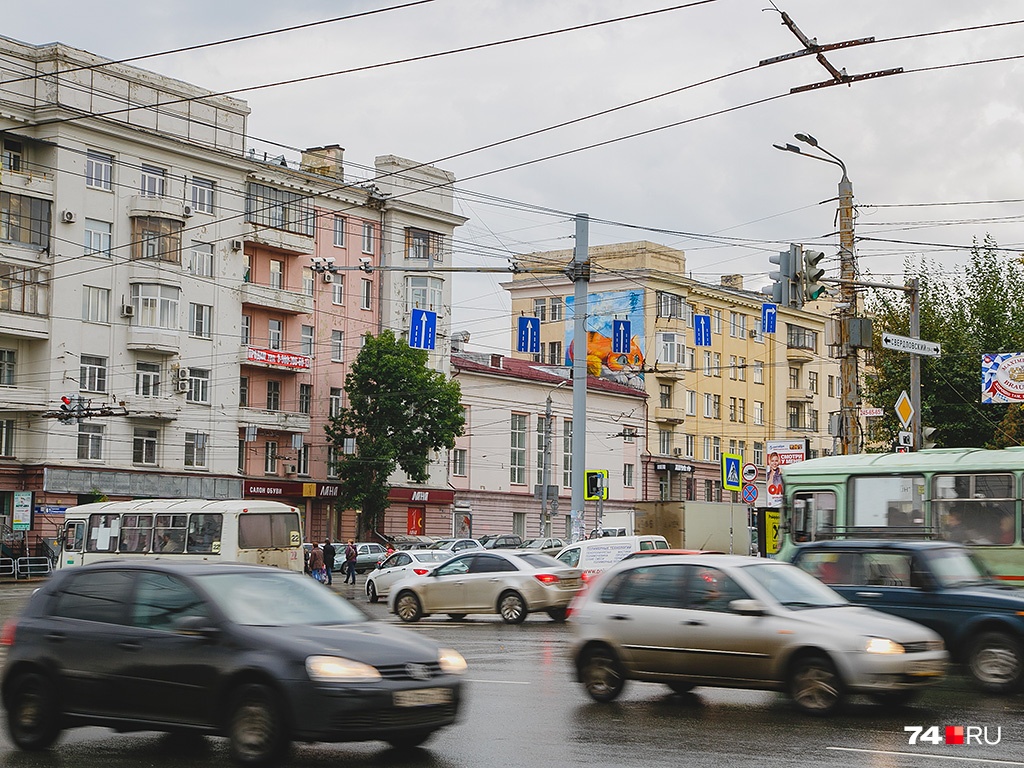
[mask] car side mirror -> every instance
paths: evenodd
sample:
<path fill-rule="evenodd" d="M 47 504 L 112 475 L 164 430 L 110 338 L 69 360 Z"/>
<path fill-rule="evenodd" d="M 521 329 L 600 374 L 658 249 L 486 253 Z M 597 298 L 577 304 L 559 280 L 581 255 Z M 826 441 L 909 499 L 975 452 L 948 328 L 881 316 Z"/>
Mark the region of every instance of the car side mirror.
<path fill-rule="evenodd" d="M 185 616 L 175 621 L 174 626 L 175 631 L 180 634 L 191 635 L 196 635 L 211 639 L 220 634 L 220 628 L 212 624 L 208 618 L 204 616 L 191 615 Z"/>
<path fill-rule="evenodd" d="M 764 616 L 767 612 L 765 605 L 759 601 L 754 599 L 736 599 L 729 602 L 729 609 L 732 611 L 742 615 L 757 616 Z"/>

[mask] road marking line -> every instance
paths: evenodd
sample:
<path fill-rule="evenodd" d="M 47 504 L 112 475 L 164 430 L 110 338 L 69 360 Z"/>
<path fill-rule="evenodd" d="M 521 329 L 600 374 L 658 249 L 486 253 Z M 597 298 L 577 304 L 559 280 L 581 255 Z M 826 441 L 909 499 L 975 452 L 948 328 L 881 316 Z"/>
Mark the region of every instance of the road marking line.
<path fill-rule="evenodd" d="M 877 750 L 858 748 L 836 747 L 826 747 L 827 750 L 863 753 L 881 755 L 886 755 L 905 756 L 917 758 L 925 757 L 930 758 L 977 762 L 1001 765 L 1016 766 L 1024 766 L 1024 762 L 996 759 L 941 755 L 930 753 L 923 753 L 899 751 Z"/>
<path fill-rule="evenodd" d="M 524 685 L 530 685 L 530 681 L 517 681 L 495 680 L 467 679 L 467 682 L 477 683 L 492 684 Z"/>

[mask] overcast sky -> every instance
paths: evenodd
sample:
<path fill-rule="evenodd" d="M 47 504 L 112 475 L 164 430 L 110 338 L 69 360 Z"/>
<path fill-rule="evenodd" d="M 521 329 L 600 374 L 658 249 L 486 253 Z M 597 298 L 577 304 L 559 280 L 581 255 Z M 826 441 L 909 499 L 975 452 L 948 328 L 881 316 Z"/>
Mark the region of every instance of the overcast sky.
<path fill-rule="evenodd" d="M 862 273 L 878 281 L 900 281 L 904 259 L 928 259 L 946 270 L 962 264 L 973 239 L 990 234 L 1004 247 L 1022 247 L 1024 100 L 1024 24 L 936 35 L 932 33 L 1024 19 L 1024 4 L 1007 0 L 855 0 L 847 3 L 791 0 L 712 0 L 656 15 L 428 60 L 238 94 L 250 103 L 252 146 L 281 152 L 266 140 L 297 148 L 341 143 L 354 175 L 383 153 L 430 161 L 666 92 L 679 91 L 644 104 L 440 163 L 462 180 L 456 208 L 471 220 L 456 233 L 456 265 L 503 266 L 509 254 L 572 247 L 573 222 L 563 212 L 588 212 L 594 220 L 591 245 L 647 239 L 686 250 L 688 271 L 697 279 L 715 283 L 723 273 L 742 273 L 749 289 L 767 284 L 768 255 L 794 241 L 821 247 L 832 277 L 838 272 L 835 214 L 839 168 L 771 148 L 807 132 L 846 163 L 858 206 L 857 236 L 859 262 Z M 679 5 L 668 0 L 435 0 L 418 6 L 259 39 L 149 59 L 136 64 L 218 92 L 460 48 Z M 27 3 L 5 13 L 3 35 L 35 44 L 60 41 L 112 59 L 133 56 L 400 4 L 400 0 L 350 1 L 183 0 L 167 3 L 49 0 L 45 13 Z M 502 351 L 509 347 L 509 301 L 498 276 L 458 275 L 454 278 L 454 329 L 472 331 L 471 350 Z M 903 67 L 903 74 L 789 95 L 790 88 L 826 81 L 831 75 L 811 56 L 757 68 L 758 61 L 802 49 L 778 13 L 786 11 L 802 32 L 822 45 L 874 36 L 877 43 L 829 51 L 828 61 L 852 75 Z M 472 178 L 511 165 L 679 122 L 674 127 L 503 172 Z"/>

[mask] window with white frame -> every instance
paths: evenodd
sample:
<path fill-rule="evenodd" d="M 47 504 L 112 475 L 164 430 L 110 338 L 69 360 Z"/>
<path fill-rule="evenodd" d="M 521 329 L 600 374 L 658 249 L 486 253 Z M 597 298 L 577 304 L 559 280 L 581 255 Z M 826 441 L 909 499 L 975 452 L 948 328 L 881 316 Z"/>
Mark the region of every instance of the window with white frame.
<path fill-rule="evenodd" d="M 195 212 L 205 213 L 210 214 L 214 213 L 214 192 L 215 186 L 213 181 L 197 177 L 191 178 L 191 197 L 192 207 Z"/>
<path fill-rule="evenodd" d="M 703 375 L 706 377 L 711 377 L 713 374 L 712 357 L 712 353 L 709 351 L 705 351 L 704 354 Z"/>
<path fill-rule="evenodd" d="M 729 336 L 735 338 L 739 336 L 739 323 L 740 313 L 736 312 L 730 312 L 729 319 Z"/>
<path fill-rule="evenodd" d="M 753 462 L 756 466 L 761 467 L 765 465 L 764 458 L 764 443 L 756 441 L 753 444 Z"/>
<path fill-rule="evenodd" d="M 815 371 L 808 371 L 808 389 L 812 392 L 816 394 L 818 393 L 818 380 L 819 374 Z"/>
<path fill-rule="evenodd" d="M 80 359 L 80 376 L 79 385 L 80 391 L 102 393 L 107 392 L 107 358 L 89 355 L 82 355 Z"/>
<path fill-rule="evenodd" d="M 269 262 L 269 272 L 270 280 L 269 284 L 271 288 L 283 289 L 284 283 L 283 275 L 284 271 L 284 264 L 282 260 L 271 259 Z"/>
<path fill-rule="evenodd" d="M 300 353 L 308 357 L 312 357 L 314 349 L 314 326 L 302 325 L 300 332 Z"/>
<path fill-rule="evenodd" d="M 562 446 L 562 467 L 563 475 L 562 486 L 566 488 L 571 487 L 572 481 L 572 450 L 573 422 L 568 419 L 563 419 L 562 426 L 563 433 Z"/>
<path fill-rule="evenodd" d="M 697 411 L 697 392 L 693 390 L 686 390 L 686 414 L 690 416 L 695 416 Z"/>
<path fill-rule="evenodd" d="M 657 333 L 657 353 L 656 362 L 671 365 L 682 365 L 684 361 L 683 342 L 681 334 L 671 333 Z"/>
<path fill-rule="evenodd" d="M 712 442 L 710 436 L 705 436 L 702 441 L 703 445 L 703 461 L 711 461 L 712 451 Z"/>
<path fill-rule="evenodd" d="M 444 242 L 444 236 L 438 233 L 428 231 L 415 228 L 406 228 L 406 248 L 407 258 L 411 260 L 432 260 L 436 262 L 443 260 Z"/>
<path fill-rule="evenodd" d="M 301 271 L 302 281 L 302 291 L 304 295 L 313 296 L 315 291 L 315 281 L 314 272 L 311 267 L 303 267 Z"/>
<path fill-rule="evenodd" d="M 634 464 L 630 463 L 624 463 L 623 468 L 623 487 L 630 488 L 634 487 Z"/>
<path fill-rule="evenodd" d="M 365 310 L 372 310 L 373 283 L 372 280 L 366 279 L 361 279 L 360 305 L 360 309 Z"/>
<path fill-rule="evenodd" d="M 86 218 L 84 224 L 84 254 L 111 258 L 112 223 Z"/>
<path fill-rule="evenodd" d="M 746 398 L 738 398 L 737 414 L 739 423 L 746 423 Z"/>
<path fill-rule="evenodd" d="M 657 292 L 657 317 L 670 319 L 673 318 L 681 318 L 683 315 L 684 300 L 680 296 L 666 292 Z"/>
<path fill-rule="evenodd" d="M 754 324 L 754 329 L 753 340 L 757 343 L 764 343 L 764 334 L 762 318 L 758 317 L 755 317 Z"/>
<path fill-rule="evenodd" d="M 691 329 L 694 325 L 694 316 L 696 313 L 696 307 L 692 303 L 686 302 L 683 309 L 687 327 Z"/>
<path fill-rule="evenodd" d="M 265 460 L 264 469 L 265 474 L 277 474 L 279 457 L 278 444 L 276 441 L 267 441 L 264 446 L 265 453 L 264 456 Z"/>
<path fill-rule="evenodd" d="M 564 301 L 562 297 L 551 297 L 549 301 L 549 312 L 550 322 L 559 321 L 563 320 L 564 314 Z"/>
<path fill-rule="evenodd" d="M 172 330 L 179 330 L 179 302 L 180 288 L 156 284 L 146 284 L 134 283 L 131 287 L 132 302 L 135 312 L 135 324 L 140 327 L 162 328 Z"/>
<path fill-rule="evenodd" d="M 712 331 L 716 334 L 721 334 L 723 326 L 723 313 L 721 309 L 716 309 L 711 312 L 712 318 Z"/>
<path fill-rule="evenodd" d="M 659 429 L 659 453 L 662 455 L 671 455 L 673 446 L 673 433 L 671 429 Z"/>
<path fill-rule="evenodd" d="M 460 448 L 454 448 L 451 455 L 452 465 L 452 475 L 465 477 L 469 473 L 467 472 L 468 462 L 468 450 Z"/>
<path fill-rule="evenodd" d="M 344 362 L 344 332 L 340 330 L 333 330 L 331 338 L 331 362 Z"/>
<path fill-rule="evenodd" d="M 281 396 L 282 390 L 281 381 L 277 380 L 268 380 L 266 383 L 266 410 L 271 411 L 277 411 L 281 410 Z"/>
<path fill-rule="evenodd" d="M 558 341 L 553 341 L 548 344 L 548 365 L 563 365 L 565 361 L 564 361 L 562 353 L 562 342 Z"/>
<path fill-rule="evenodd" d="M 0 456 L 11 458 L 15 457 L 15 423 L 14 419 L 5 419 L 0 421 Z"/>
<path fill-rule="evenodd" d="M 346 217 L 334 214 L 333 219 L 333 243 L 335 247 L 345 247 Z"/>
<path fill-rule="evenodd" d="M 159 432 L 156 428 L 142 427 L 136 427 L 133 431 L 133 463 L 140 465 L 157 465 L 157 455 Z"/>
<path fill-rule="evenodd" d="M 241 331 L 240 336 L 242 345 L 249 345 L 251 338 L 251 316 L 247 315 L 242 315 L 241 320 Z"/>
<path fill-rule="evenodd" d="M 437 278 L 422 276 L 408 276 L 406 280 L 407 290 L 407 311 L 410 312 L 414 309 L 422 309 L 439 312 L 442 306 L 443 281 Z"/>
<path fill-rule="evenodd" d="M 7 386 L 15 386 L 16 361 L 16 351 L 8 349 L 0 349 L 0 385 Z"/>
<path fill-rule="evenodd" d="M 339 468 L 341 456 L 339 449 L 333 445 L 328 447 L 326 473 L 328 478 L 338 478 Z"/>
<path fill-rule="evenodd" d="M 737 397 L 729 397 L 729 411 L 728 418 L 729 416 L 729 421 L 734 422 L 738 421 L 737 406 Z"/>
<path fill-rule="evenodd" d="M 713 418 L 717 419 L 721 419 L 721 406 L 722 396 L 718 394 L 714 394 L 712 397 Z"/>
<path fill-rule="evenodd" d="M 307 476 L 310 474 L 310 446 L 305 443 L 297 453 L 297 474 Z"/>
<path fill-rule="evenodd" d="M 746 364 L 747 366 L 746 358 L 742 356 L 738 358 L 737 375 L 738 381 L 746 381 Z"/>
<path fill-rule="evenodd" d="M 764 403 L 761 401 L 753 401 L 753 423 L 757 426 L 764 426 Z"/>
<path fill-rule="evenodd" d="M 713 453 L 712 454 L 712 461 L 716 462 L 720 462 L 721 458 L 721 438 L 717 437 L 713 437 L 712 442 Z"/>
<path fill-rule="evenodd" d="M 636 427 L 628 426 L 623 426 L 622 433 L 624 444 L 634 444 L 638 433 Z"/>
<path fill-rule="evenodd" d="M 334 281 L 332 285 L 332 303 L 336 305 L 344 305 L 344 274 L 338 273 L 334 275 Z"/>
<path fill-rule="evenodd" d="M 160 394 L 160 378 L 161 368 L 158 363 L 144 362 L 136 362 L 135 389 L 135 393 L 143 397 L 158 397 Z"/>
<path fill-rule="evenodd" d="M 526 483 L 527 441 L 527 431 L 528 427 L 527 416 L 523 414 L 513 413 L 511 417 L 510 440 L 510 483 L 521 485 Z"/>
<path fill-rule="evenodd" d="M 190 468 L 207 468 L 207 452 L 208 434 L 200 432 L 186 432 L 184 446 L 184 466 Z"/>
<path fill-rule="evenodd" d="M 144 164 L 141 166 L 140 175 L 140 195 L 146 197 L 163 197 L 165 192 L 166 170 L 161 168 Z"/>
<path fill-rule="evenodd" d="M 283 341 L 283 321 L 279 319 L 268 319 L 268 347 L 273 350 L 278 350 L 282 349 Z"/>
<path fill-rule="evenodd" d="M 87 322 L 109 323 L 109 289 L 90 286 L 83 286 L 83 296 L 82 319 Z"/>
<path fill-rule="evenodd" d="M 213 307 L 209 305 L 190 303 L 189 316 L 189 330 L 190 336 L 209 339 L 212 338 L 212 329 Z"/>
<path fill-rule="evenodd" d="M 374 254 L 374 224 L 365 221 L 362 225 L 362 252 L 365 254 Z"/>
<path fill-rule="evenodd" d="M 714 376 L 721 378 L 722 376 L 722 371 L 721 354 L 716 351 L 713 355 L 713 362 Z"/>
<path fill-rule="evenodd" d="M 755 361 L 753 365 L 753 384 L 764 384 L 764 365 L 762 361 Z"/>
<path fill-rule="evenodd" d="M 78 428 L 78 440 L 77 457 L 81 460 L 99 461 L 103 459 L 103 447 L 104 425 L 86 422 L 80 422 Z"/>
<path fill-rule="evenodd" d="M 186 396 L 186 400 L 191 403 L 210 404 L 210 396 L 211 372 L 209 369 L 204 369 L 189 367 L 189 390 Z"/>
<path fill-rule="evenodd" d="M 737 376 L 737 357 L 734 355 L 730 355 L 729 360 L 729 378 L 732 380 L 736 380 Z"/>
<path fill-rule="evenodd" d="M 542 415 L 538 415 L 537 419 L 536 442 L 537 453 L 536 454 L 536 481 L 537 485 L 543 485 L 543 467 L 544 463 L 546 439 L 546 429 L 551 427 L 548 419 Z"/>
<path fill-rule="evenodd" d="M 104 153 L 88 150 L 86 158 L 86 187 L 110 191 L 112 187 L 112 176 L 113 156 Z"/>
<path fill-rule="evenodd" d="M 343 389 L 339 387 L 330 387 L 329 404 L 329 417 L 337 417 L 342 411 L 343 407 Z"/>
<path fill-rule="evenodd" d="M 190 248 L 190 257 L 189 270 L 191 274 L 202 277 L 213 277 L 213 245 L 209 243 L 204 243 L 192 240 Z"/>
<path fill-rule="evenodd" d="M 695 451 L 696 435 L 692 434 L 685 434 L 684 445 L 684 456 L 689 459 L 695 459 Z"/>

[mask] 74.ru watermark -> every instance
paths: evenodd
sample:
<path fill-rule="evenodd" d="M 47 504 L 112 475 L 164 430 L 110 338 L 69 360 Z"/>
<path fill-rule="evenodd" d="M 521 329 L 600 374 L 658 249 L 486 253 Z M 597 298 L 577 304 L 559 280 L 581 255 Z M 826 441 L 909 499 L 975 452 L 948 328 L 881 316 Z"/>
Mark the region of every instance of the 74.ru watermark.
<path fill-rule="evenodd" d="M 919 743 L 926 743 L 934 745 L 998 745 L 1001 740 L 1001 726 L 965 726 L 955 725 L 939 726 L 935 725 L 929 726 L 910 725 L 904 727 L 904 731 L 910 734 L 908 740 L 908 745 L 915 745 Z"/>

